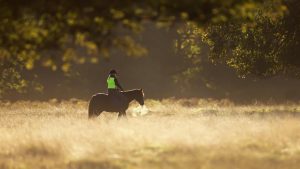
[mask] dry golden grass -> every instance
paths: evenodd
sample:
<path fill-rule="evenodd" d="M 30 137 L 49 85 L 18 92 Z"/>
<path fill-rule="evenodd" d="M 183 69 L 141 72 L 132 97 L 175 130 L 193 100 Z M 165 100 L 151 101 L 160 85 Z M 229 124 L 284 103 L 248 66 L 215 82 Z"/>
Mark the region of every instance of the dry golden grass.
<path fill-rule="evenodd" d="M 125 168 L 132 169 L 152 169 L 156 168 L 169 169 L 183 168 L 190 169 L 300 169 L 300 117 L 300 104 L 264 105 L 255 104 L 244 106 L 238 106 L 226 101 L 217 101 L 193 99 L 183 100 L 167 99 L 162 101 L 146 100 L 148 114 L 141 116 L 135 103 L 128 111 L 128 120 L 116 120 L 117 114 L 105 113 L 95 120 L 87 120 L 87 102 L 73 100 L 59 103 L 54 100 L 47 102 L 32 102 L 0 103 L 0 169 L 36 169 L 40 168 L 51 169 L 111 169 Z"/>

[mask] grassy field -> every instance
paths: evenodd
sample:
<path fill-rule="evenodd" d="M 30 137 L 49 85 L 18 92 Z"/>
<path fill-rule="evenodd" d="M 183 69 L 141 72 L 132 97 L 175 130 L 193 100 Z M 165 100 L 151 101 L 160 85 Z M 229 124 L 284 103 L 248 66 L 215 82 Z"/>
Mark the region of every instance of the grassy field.
<path fill-rule="evenodd" d="M 144 108 L 141 115 L 138 106 L 134 103 L 128 111 L 128 120 L 117 120 L 117 114 L 109 113 L 104 113 L 98 118 L 94 120 L 87 120 L 87 102 L 75 100 L 60 102 L 53 100 L 46 102 L 18 102 L 14 103 L 0 102 L 0 169 L 7 169 L 88 169 L 153 169 L 157 168 L 166 169 L 175 169 L 179 168 L 188 169 L 300 169 L 300 104 L 291 103 L 281 104 L 267 104 L 235 105 L 228 101 L 218 101 L 194 99 L 184 100 L 167 99 L 162 101 L 146 100 L 148 111 Z"/>

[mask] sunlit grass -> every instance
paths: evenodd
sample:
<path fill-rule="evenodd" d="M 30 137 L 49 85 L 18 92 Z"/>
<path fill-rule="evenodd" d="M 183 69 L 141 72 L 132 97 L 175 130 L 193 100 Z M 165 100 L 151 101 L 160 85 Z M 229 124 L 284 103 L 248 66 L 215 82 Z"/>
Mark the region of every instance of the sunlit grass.
<path fill-rule="evenodd" d="M 236 105 L 226 100 L 218 101 L 195 99 L 180 100 L 172 99 L 164 100 L 146 100 L 146 107 L 139 113 L 141 109 L 134 103 L 128 111 L 128 120 L 117 120 L 117 114 L 111 113 L 104 113 L 98 118 L 94 120 L 87 120 L 87 102 L 75 100 L 60 102 L 54 100 L 47 102 L 32 102 L 0 103 L 0 133 L 0 168 L 6 169 L 13 168 L 58 168 L 82 168 L 86 169 L 103 168 L 171 168 L 202 168 L 213 169 L 218 168 L 223 169 L 241 168 L 246 169 L 279 168 L 298 169 L 300 165 L 300 121 L 299 117 L 300 111 L 300 104 L 293 103 L 279 104 L 268 104 Z"/>

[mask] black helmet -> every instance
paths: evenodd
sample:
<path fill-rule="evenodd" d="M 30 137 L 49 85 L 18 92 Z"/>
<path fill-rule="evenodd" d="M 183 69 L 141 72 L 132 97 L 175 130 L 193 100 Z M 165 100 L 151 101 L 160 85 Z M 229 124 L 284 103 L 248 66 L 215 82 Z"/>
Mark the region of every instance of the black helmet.
<path fill-rule="evenodd" d="M 117 74 L 117 71 L 114 69 L 113 69 L 108 73 L 111 74 Z"/>

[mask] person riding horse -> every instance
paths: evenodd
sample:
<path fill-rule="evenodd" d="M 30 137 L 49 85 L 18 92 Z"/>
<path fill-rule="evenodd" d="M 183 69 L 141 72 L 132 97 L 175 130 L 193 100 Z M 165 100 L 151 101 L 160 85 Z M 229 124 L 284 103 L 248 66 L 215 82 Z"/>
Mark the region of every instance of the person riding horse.
<path fill-rule="evenodd" d="M 112 112 L 117 112 L 119 118 L 122 117 L 126 117 L 126 111 L 129 107 L 129 103 L 135 100 L 142 106 L 144 105 L 144 94 L 143 89 L 136 89 L 124 91 L 122 87 L 117 79 L 117 74 L 116 70 L 111 70 L 109 73 L 107 80 L 107 84 L 108 94 L 104 93 L 97 93 L 93 95 L 89 102 L 88 111 L 88 118 L 90 119 L 95 118 L 100 115 L 103 111 Z"/>
<path fill-rule="evenodd" d="M 124 91 L 117 78 L 117 74 L 118 75 L 116 70 L 112 69 L 109 73 L 107 80 L 108 95 L 111 99 L 112 103 L 118 105 L 123 105 L 123 102 L 124 104 L 126 98 L 125 98 L 119 90 Z"/>

